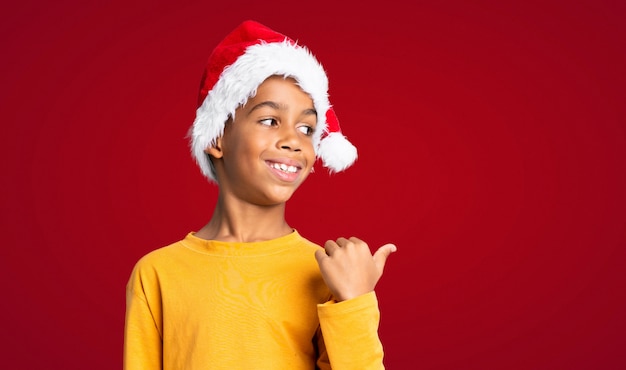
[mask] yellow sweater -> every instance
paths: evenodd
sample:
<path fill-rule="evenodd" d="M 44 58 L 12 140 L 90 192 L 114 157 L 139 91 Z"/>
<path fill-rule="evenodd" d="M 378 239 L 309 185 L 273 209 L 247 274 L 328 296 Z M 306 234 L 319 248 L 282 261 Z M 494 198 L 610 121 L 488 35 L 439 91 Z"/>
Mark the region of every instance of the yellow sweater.
<path fill-rule="evenodd" d="M 138 261 L 128 281 L 124 355 L 125 370 L 180 369 L 256 369 L 289 370 L 321 368 L 344 369 L 383 369 L 383 350 L 378 336 L 379 310 L 374 292 L 350 300 L 334 303 L 320 273 L 314 254 L 319 247 L 303 238 L 295 231 L 288 235 L 274 240 L 250 243 L 231 243 L 203 240 L 190 233 L 181 241 L 149 253 Z"/>

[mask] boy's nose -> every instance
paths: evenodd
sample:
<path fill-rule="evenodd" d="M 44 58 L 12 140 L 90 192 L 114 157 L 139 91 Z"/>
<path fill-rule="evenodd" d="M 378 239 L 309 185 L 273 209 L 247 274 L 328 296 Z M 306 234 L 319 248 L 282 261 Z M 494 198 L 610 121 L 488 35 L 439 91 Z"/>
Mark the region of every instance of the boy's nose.
<path fill-rule="evenodd" d="M 297 133 L 296 129 L 292 128 L 286 128 L 281 131 L 281 135 L 277 144 L 282 149 L 294 151 L 301 151 L 301 143 Z"/>

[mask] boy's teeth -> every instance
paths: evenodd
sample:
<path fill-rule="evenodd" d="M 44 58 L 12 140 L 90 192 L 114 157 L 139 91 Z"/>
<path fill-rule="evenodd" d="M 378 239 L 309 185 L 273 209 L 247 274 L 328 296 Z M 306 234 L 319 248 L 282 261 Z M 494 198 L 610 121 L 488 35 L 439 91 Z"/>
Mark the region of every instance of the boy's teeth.
<path fill-rule="evenodd" d="M 286 172 L 295 173 L 297 170 L 298 169 L 294 166 L 289 166 L 285 164 L 281 164 L 275 163 L 271 166 L 282 171 Z"/>

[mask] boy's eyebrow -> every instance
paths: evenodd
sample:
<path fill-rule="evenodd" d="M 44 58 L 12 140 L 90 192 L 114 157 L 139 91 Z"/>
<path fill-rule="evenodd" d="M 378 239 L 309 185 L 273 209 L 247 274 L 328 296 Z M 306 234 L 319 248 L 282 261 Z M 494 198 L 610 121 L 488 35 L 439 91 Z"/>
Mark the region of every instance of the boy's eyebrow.
<path fill-rule="evenodd" d="M 264 101 L 259 103 L 252 107 L 248 113 L 248 115 L 252 113 L 255 110 L 266 106 L 276 110 L 286 110 L 288 106 L 281 104 L 277 103 L 273 101 Z M 310 108 L 303 111 L 304 116 L 305 115 L 313 115 L 317 116 L 317 112 L 314 108 Z"/>

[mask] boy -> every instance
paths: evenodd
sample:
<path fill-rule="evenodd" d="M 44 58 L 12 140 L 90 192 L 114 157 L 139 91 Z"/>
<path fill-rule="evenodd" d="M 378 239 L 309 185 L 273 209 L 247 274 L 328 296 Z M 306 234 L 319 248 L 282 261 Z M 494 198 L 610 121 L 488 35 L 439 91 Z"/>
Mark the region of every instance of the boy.
<path fill-rule="evenodd" d="M 383 350 L 377 334 L 379 314 L 374 288 L 382 273 L 385 260 L 396 248 L 388 243 L 372 255 L 367 244 L 356 238 L 328 241 L 323 249 L 300 236 L 285 220 L 285 203 L 311 171 L 318 156 L 331 171 L 342 171 L 356 160 L 356 150 L 341 133 L 327 96 L 327 77 L 322 67 L 308 50 L 282 35 L 256 22 L 246 21 L 229 34 L 211 54 L 203 77 L 197 113 L 190 135 L 193 154 L 204 175 L 218 184 L 219 196 L 212 217 L 204 227 L 178 242 L 147 254 L 136 265 L 128 282 L 124 359 L 124 369 L 313 369 L 382 369 Z"/>

